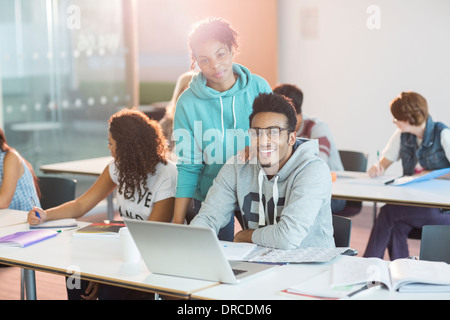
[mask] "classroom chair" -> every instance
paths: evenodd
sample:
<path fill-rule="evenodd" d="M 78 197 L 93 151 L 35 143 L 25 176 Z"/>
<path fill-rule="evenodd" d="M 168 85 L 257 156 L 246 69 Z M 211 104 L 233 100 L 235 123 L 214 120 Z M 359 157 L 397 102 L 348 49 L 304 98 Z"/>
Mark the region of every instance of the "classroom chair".
<path fill-rule="evenodd" d="M 40 176 L 38 178 L 38 182 L 41 193 L 40 201 L 42 209 L 46 209 L 57 206 L 64 203 L 75 199 L 76 184 L 77 180 L 62 177 Z M 25 290 L 24 271 L 22 268 L 21 273 L 21 300 L 24 300 Z"/>
<path fill-rule="evenodd" d="M 419 260 L 437 261 L 442 261 L 450 264 L 450 225 L 427 225 L 422 227 L 422 233 L 420 251 Z"/>
<path fill-rule="evenodd" d="M 343 150 L 339 150 L 339 154 L 344 167 L 344 171 L 349 171 L 366 172 L 367 169 L 368 155 L 367 153 L 354 151 Z M 338 212 L 333 213 L 335 214 L 348 217 L 353 216 L 357 214 L 361 211 L 362 207 L 362 201 L 346 201 L 346 205 L 344 209 Z"/>
<path fill-rule="evenodd" d="M 334 234 L 333 235 L 335 242 L 336 247 L 350 247 L 351 229 L 352 223 L 350 219 L 340 216 L 332 214 Z"/>
<path fill-rule="evenodd" d="M 61 204 L 75 199 L 76 184 L 77 180 L 61 177 L 41 176 L 37 178 L 40 180 L 38 181 L 41 192 L 41 199 L 40 197 L 41 206 L 44 210 L 53 207 L 57 206 Z"/>

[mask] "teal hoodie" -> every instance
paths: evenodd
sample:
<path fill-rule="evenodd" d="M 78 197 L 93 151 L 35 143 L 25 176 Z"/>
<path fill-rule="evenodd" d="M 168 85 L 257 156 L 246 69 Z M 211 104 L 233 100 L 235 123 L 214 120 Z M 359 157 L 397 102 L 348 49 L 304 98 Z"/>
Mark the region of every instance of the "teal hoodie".
<path fill-rule="evenodd" d="M 201 201 L 205 199 L 207 193 L 219 171 L 226 161 L 249 143 L 247 132 L 254 99 L 261 93 L 272 92 L 270 85 L 262 77 L 250 73 L 248 69 L 238 64 L 233 64 L 233 72 L 238 75 L 236 83 L 228 91 L 220 92 L 206 86 L 206 79 L 201 72 L 194 76 L 188 88 L 178 99 L 174 120 L 174 138 L 176 145 L 175 150 L 178 158 L 177 165 L 178 172 L 176 197 L 194 198 Z"/>

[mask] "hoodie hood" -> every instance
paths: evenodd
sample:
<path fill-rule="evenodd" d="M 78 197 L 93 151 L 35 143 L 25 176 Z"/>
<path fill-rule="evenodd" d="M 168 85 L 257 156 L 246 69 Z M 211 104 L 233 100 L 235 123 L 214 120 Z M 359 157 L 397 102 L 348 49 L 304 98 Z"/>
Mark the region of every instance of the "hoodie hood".
<path fill-rule="evenodd" d="M 233 64 L 233 72 L 238 75 L 236 83 L 228 90 L 223 92 L 220 92 L 207 86 L 206 84 L 207 80 L 205 76 L 200 72 L 194 76 L 189 86 L 192 91 L 198 98 L 203 99 L 218 99 L 222 97 L 233 96 L 239 95 L 245 93 L 252 84 L 252 79 L 250 71 L 245 67 L 241 65 L 237 64 Z"/>
<path fill-rule="evenodd" d="M 224 105 L 223 98 L 228 97 L 232 97 L 232 103 L 233 129 L 236 129 L 237 125 L 235 106 L 235 96 L 245 93 L 252 83 L 252 79 L 250 71 L 242 65 L 237 64 L 233 64 L 233 73 L 238 75 L 236 82 L 230 89 L 223 92 L 220 92 L 206 85 L 207 79 L 201 72 L 194 76 L 190 84 L 190 87 L 193 93 L 200 99 L 219 99 L 221 108 L 221 127 L 222 141 L 224 138 L 225 133 L 224 114 Z"/>

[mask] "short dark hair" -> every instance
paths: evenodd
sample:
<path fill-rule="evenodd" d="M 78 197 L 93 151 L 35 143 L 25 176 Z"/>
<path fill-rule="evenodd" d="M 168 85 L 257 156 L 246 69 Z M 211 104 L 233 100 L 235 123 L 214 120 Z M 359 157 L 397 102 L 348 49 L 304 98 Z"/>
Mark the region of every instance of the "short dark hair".
<path fill-rule="evenodd" d="M 289 130 L 289 132 L 294 132 L 296 127 L 297 121 L 295 108 L 291 100 L 282 95 L 275 93 L 260 93 L 255 99 L 253 103 L 253 110 L 249 117 L 250 126 L 253 119 L 255 115 L 261 112 L 270 112 L 279 113 L 285 115 L 287 122 L 287 127 Z"/>
<path fill-rule="evenodd" d="M 230 51 L 233 47 L 236 52 L 238 49 L 238 34 L 231 26 L 228 22 L 220 18 L 211 17 L 204 20 L 197 22 L 193 27 L 188 40 L 191 53 L 192 67 L 195 65 L 195 52 L 198 46 L 206 41 L 215 40 L 219 41 L 227 46 Z"/>
<path fill-rule="evenodd" d="M 294 106 L 297 113 L 297 114 L 301 114 L 302 112 L 303 94 L 302 90 L 296 86 L 291 84 L 280 84 L 273 89 L 273 92 L 283 95 L 292 100 Z"/>

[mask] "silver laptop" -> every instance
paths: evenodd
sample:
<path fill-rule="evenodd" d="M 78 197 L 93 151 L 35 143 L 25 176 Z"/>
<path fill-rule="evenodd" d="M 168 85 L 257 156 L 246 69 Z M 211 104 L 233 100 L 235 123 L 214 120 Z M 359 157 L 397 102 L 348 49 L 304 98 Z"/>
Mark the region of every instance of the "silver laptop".
<path fill-rule="evenodd" d="M 217 237 L 212 229 L 178 224 L 132 220 L 126 219 L 125 222 L 147 267 L 152 273 L 228 283 L 235 284 L 251 277 L 273 269 L 274 265 L 227 260 Z"/>

